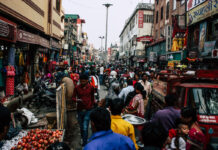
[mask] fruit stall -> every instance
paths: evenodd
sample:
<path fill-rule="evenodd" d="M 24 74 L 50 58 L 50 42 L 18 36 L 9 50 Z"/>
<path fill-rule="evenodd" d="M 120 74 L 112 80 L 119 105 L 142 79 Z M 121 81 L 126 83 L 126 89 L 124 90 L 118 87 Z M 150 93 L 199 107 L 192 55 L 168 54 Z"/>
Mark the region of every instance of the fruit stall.
<path fill-rule="evenodd" d="M 46 150 L 46 148 L 50 146 L 53 143 L 58 141 L 62 143 L 65 131 L 66 130 L 58 130 L 40 129 L 34 129 L 30 130 L 23 130 L 19 132 L 19 134 L 10 140 L 4 142 L 4 144 L 2 148 L 2 150 L 10 150 L 8 149 L 15 150 Z"/>

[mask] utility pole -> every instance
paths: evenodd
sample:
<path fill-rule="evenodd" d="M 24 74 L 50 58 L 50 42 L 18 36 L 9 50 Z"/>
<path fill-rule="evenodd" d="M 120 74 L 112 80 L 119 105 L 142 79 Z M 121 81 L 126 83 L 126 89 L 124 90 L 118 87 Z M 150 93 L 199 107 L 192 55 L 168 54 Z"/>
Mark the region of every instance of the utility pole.
<path fill-rule="evenodd" d="M 107 53 L 107 39 L 108 25 L 108 8 L 113 5 L 108 3 L 107 4 L 103 4 L 106 8 L 106 28 L 105 41 L 105 50 Z"/>

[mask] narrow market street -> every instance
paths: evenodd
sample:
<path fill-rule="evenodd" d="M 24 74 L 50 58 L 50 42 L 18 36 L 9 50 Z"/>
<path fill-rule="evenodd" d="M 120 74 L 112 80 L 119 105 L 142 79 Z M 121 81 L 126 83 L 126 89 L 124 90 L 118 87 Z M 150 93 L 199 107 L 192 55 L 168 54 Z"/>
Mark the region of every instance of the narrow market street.
<path fill-rule="evenodd" d="M 0 150 L 218 150 L 218 0 L 69 0 L 0 0 Z"/>

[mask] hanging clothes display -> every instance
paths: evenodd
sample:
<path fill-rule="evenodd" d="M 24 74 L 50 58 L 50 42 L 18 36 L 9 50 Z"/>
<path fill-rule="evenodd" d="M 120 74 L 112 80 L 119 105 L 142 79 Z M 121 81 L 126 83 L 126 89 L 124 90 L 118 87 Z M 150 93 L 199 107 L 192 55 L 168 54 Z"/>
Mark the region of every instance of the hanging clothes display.
<path fill-rule="evenodd" d="M 6 96 L 9 96 L 14 95 L 14 82 L 15 72 L 15 68 L 12 66 L 6 66 L 6 77 L 7 75 L 6 80 Z"/>
<path fill-rule="evenodd" d="M 3 87 L 4 85 L 4 81 L 2 72 L 3 70 L 3 53 L 1 50 L 0 55 L 0 87 Z"/>
<path fill-rule="evenodd" d="M 178 40 L 179 39 L 175 37 L 174 39 L 173 37 L 173 45 L 171 51 L 178 51 L 179 49 Z"/>
<path fill-rule="evenodd" d="M 15 53 L 16 51 L 14 47 L 12 47 L 9 49 L 8 60 L 8 64 L 12 66 L 16 65 L 15 64 Z"/>
<path fill-rule="evenodd" d="M 20 52 L 19 59 L 19 66 L 24 66 L 24 59 L 23 54 L 24 53 Z"/>

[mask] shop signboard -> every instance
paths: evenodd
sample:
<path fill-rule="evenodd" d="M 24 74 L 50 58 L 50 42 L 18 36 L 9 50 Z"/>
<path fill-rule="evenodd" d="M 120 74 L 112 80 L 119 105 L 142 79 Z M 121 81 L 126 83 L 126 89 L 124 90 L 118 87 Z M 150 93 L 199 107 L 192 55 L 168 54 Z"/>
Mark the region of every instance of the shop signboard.
<path fill-rule="evenodd" d="M 201 56 L 209 56 L 212 50 L 214 49 L 216 41 L 206 41 L 204 44 L 204 50 L 201 54 Z"/>
<path fill-rule="evenodd" d="M 197 22 L 199 22 L 204 19 L 213 15 L 218 14 L 218 1 L 216 0 L 209 0 L 207 1 L 187 12 L 187 21 L 188 25 L 191 25 Z"/>
<path fill-rule="evenodd" d="M 150 52 L 150 54 L 149 61 L 153 62 L 157 62 L 157 53 L 155 52 Z"/>
<path fill-rule="evenodd" d="M 50 44 L 48 40 L 42 37 L 38 36 L 39 41 L 38 39 L 39 44 L 38 42 L 38 44 L 44 47 L 49 48 L 50 48 Z"/>
<path fill-rule="evenodd" d="M 138 28 L 143 28 L 144 18 L 144 11 L 143 10 L 139 10 L 138 13 Z"/>
<path fill-rule="evenodd" d="M 207 32 L 206 34 L 207 28 L 207 22 L 204 22 L 200 24 L 199 39 L 199 47 L 198 45 L 199 52 L 202 52 L 204 47 L 204 44 L 206 36 Z"/>
<path fill-rule="evenodd" d="M 152 36 L 140 36 L 142 37 L 138 37 L 136 38 L 137 42 L 152 42 L 153 40 Z"/>
<path fill-rule="evenodd" d="M 187 0 L 187 11 L 191 10 L 192 9 L 206 1 L 207 0 Z"/>
<path fill-rule="evenodd" d="M 18 29 L 17 32 L 18 32 L 17 37 L 17 41 L 23 42 L 26 43 L 35 44 L 40 45 L 46 48 L 50 48 L 50 44 L 48 40 L 38 35 L 34 34 L 31 33 L 23 30 Z"/>
<path fill-rule="evenodd" d="M 61 49 L 61 45 L 57 42 L 55 40 L 51 39 L 51 43 L 52 47 L 59 49 Z"/>
<path fill-rule="evenodd" d="M 16 42 L 16 33 L 17 25 L 14 23 L 0 16 L 0 39 L 3 40 L 11 42 Z"/>
<path fill-rule="evenodd" d="M 38 44 L 38 36 L 29 32 L 22 30 L 18 29 L 17 40 L 17 41 L 33 44 Z"/>

